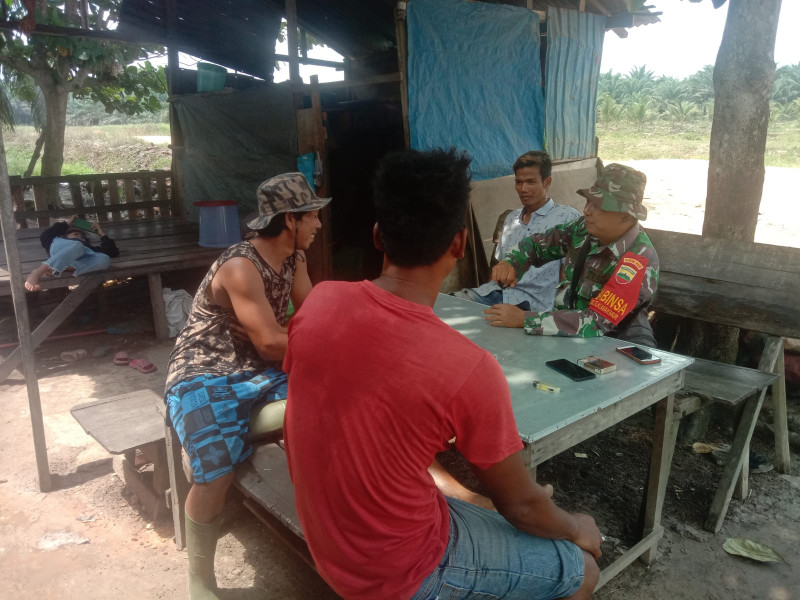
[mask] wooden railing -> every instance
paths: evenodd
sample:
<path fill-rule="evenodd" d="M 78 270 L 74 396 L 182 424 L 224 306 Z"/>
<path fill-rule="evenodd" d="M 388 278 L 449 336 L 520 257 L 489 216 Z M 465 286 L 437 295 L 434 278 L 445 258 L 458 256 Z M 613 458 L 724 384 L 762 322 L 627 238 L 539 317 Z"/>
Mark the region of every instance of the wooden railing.
<path fill-rule="evenodd" d="M 38 227 L 49 227 L 51 218 L 68 216 L 78 214 L 84 216 L 94 214 L 99 222 L 129 220 L 141 217 L 152 217 L 157 214 L 163 216 L 180 214 L 177 198 L 172 189 L 172 174 L 170 170 L 98 174 L 25 177 L 13 176 L 9 178 L 15 209 L 15 216 L 20 228 L 27 228 L 27 219 L 36 219 Z M 34 210 L 27 209 L 25 205 L 25 189 L 30 187 L 33 191 Z M 65 198 L 61 191 L 64 183 L 69 188 L 69 197 Z"/>

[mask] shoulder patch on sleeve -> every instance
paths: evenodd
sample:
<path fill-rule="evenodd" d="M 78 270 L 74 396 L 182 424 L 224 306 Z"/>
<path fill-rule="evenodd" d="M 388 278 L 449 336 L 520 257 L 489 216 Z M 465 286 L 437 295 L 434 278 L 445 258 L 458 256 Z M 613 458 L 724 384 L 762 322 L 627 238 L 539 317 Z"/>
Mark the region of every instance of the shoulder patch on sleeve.
<path fill-rule="evenodd" d="M 589 308 L 598 315 L 617 325 L 635 308 L 644 278 L 646 269 L 649 262 L 647 258 L 629 251 L 623 255 L 611 277 L 603 287 L 598 295 L 591 300 Z"/>

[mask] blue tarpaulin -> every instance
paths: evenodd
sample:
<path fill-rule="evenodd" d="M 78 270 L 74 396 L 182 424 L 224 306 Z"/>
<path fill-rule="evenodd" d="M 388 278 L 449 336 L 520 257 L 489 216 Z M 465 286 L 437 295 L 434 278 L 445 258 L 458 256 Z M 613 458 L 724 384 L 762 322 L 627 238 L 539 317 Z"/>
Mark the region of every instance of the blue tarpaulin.
<path fill-rule="evenodd" d="M 525 8 L 450 0 L 414 0 L 408 3 L 408 74 L 410 139 L 412 148 L 423 149 L 438 147 L 466 150 L 473 158 L 473 179 L 482 180 L 511 174 L 511 166 L 518 156 L 529 150 L 543 149 L 544 105 L 541 84 L 539 21 L 537 14 Z"/>

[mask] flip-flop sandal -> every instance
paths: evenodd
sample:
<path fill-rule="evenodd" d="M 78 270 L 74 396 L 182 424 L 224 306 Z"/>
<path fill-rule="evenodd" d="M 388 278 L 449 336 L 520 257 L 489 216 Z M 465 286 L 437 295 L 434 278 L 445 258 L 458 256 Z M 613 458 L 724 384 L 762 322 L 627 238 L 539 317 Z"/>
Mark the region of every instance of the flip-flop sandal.
<path fill-rule="evenodd" d="M 144 374 L 155 372 L 157 369 L 155 365 L 145 358 L 141 358 L 130 361 L 129 366 Z"/>
<path fill-rule="evenodd" d="M 112 362 L 116 365 L 124 366 L 128 366 L 131 361 L 126 351 L 118 351 L 115 355 Z"/>
<path fill-rule="evenodd" d="M 61 353 L 60 357 L 62 361 L 69 363 L 75 362 L 86 358 L 89 355 L 85 349 L 75 349 L 77 350 L 66 351 Z"/>

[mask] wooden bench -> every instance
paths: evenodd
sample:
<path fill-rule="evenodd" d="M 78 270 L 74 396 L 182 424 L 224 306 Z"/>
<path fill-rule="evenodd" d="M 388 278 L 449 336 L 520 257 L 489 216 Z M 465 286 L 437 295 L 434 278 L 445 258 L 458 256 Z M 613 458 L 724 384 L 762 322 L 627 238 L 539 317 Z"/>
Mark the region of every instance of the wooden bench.
<path fill-rule="evenodd" d="M 110 268 L 106 271 L 89 274 L 80 278 L 66 277 L 41 280 L 42 289 L 75 286 L 63 300 L 32 333 L 34 347 L 40 345 L 99 285 L 108 280 L 147 275 L 156 337 L 161 340 L 168 338 L 168 332 L 161 280 L 161 273 L 211 265 L 224 249 L 198 247 L 198 225 L 175 217 L 158 217 L 150 219 L 139 219 L 131 221 L 110 222 L 103 225 L 106 232 L 118 244 L 120 255 L 112 259 Z M 26 276 L 47 257 L 39 241 L 42 229 L 32 228 L 16 231 L 21 259 L 22 275 Z M 23 352 L 18 348 L 0 362 L 0 382 L 4 381 L 21 362 Z M 10 281 L 5 254 L 0 259 L 0 296 L 10 295 Z"/>
<path fill-rule="evenodd" d="M 716 532 L 721 528 L 735 488 L 737 497 L 744 499 L 748 494 L 748 463 L 750 442 L 768 387 L 772 386 L 777 471 L 787 474 L 790 469 L 785 384 L 783 373 L 783 337 L 800 337 L 800 249 L 725 240 L 657 230 L 647 230 L 660 258 L 660 279 L 653 305 L 654 311 L 768 334 L 767 342 L 757 370 L 698 359 L 687 371 L 683 394 L 676 402 L 676 428 L 682 417 L 712 402 L 721 402 L 734 406 L 744 403 L 728 459 L 704 528 Z"/>
<path fill-rule="evenodd" d="M 113 460 L 114 470 L 126 486 L 136 494 L 147 512 L 155 522 L 168 500 L 167 496 L 170 488 L 162 411 L 163 399 L 152 390 L 141 390 L 74 406 L 70 412 L 86 432 L 110 453 L 116 455 Z M 136 468 L 136 451 L 141 452 L 153 465 L 152 480 Z"/>

